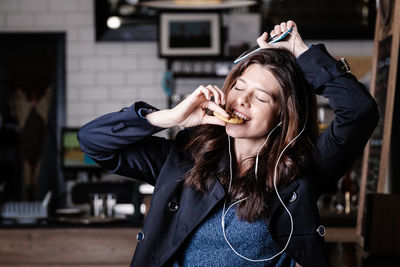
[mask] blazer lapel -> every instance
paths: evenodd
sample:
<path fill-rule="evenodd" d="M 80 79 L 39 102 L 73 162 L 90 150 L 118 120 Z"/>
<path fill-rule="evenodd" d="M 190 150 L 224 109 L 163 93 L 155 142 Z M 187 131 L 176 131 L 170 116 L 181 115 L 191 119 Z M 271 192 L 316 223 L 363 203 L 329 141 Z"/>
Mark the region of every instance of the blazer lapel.
<path fill-rule="evenodd" d="M 182 193 L 181 201 L 180 214 L 185 215 L 179 217 L 176 224 L 173 244 L 169 247 L 167 252 L 163 254 L 161 261 L 162 266 L 177 250 L 189 235 L 205 218 L 224 197 L 225 195 L 225 190 L 217 179 L 215 183 L 209 192 L 205 193 L 201 193 L 189 188 L 185 188 Z"/>

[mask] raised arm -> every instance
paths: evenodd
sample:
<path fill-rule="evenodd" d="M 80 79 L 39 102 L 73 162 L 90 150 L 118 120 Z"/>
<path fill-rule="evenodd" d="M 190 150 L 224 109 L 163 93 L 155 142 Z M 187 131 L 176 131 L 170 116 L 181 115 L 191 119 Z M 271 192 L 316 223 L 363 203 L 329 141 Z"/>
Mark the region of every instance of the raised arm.
<path fill-rule="evenodd" d="M 285 48 L 292 52 L 297 59 L 306 79 L 316 93 L 328 99 L 331 107 L 335 113 L 334 119 L 330 126 L 322 134 L 318 139 L 316 143 L 317 152 L 315 160 L 315 169 L 317 173 L 318 180 L 316 181 L 322 191 L 336 186 L 337 181 L 348 169 L 358 156 L 362 154 L 363 149 L 377 124 L 379 119 L 378 109 L 376 103 L 370 94 L 362 84 L 350 73 L 346 69 L 342 62 L 335 59 L 329 54 L 324 45 L 320 44 L 309 47 L 305 45 L 298 31 L 297 25 L 292 21 L 289 20 L 274 27 L 270 34 L 273 35 L 278 35 L 292 27 L 292 32 L 289 38 L 277 43 L 271 45 L 266 42 L 268 35 L 266 32 L 256 40 L 261 47 L 278 47 Z"/>
<path fill-rule="evenodd" d="M 149 123 L 146 119 L 139 116 L 138 111 L 140 108 L 151 109 L 155 108 L 143 102 L 138 102 L 133 105 L 120 111 L 104 115 L 90 122 L 82 127 L 78 133 L 78 138 L 82 151 L 89 156 L 105 169 L 114 173 L 144 181 L 154 185 L 157 176 L 165 161 L 169 151 L 172 145 L 172 141 L 157 137 L 151 135 L 163 129 Z"/>
<path fill-rule="evenodd" d="M 348 169 L 358 156 L 362 155 L 363 149 L 377 124 L 379 119 L 378 109 L 376 103 L 370 94 L 362 84 L 350 73 L 348 73 L 341 62 L 334 59 L 327 51 L 323 45 L 315 45 L 302 54 L 298 57 L 298 62 L 302 69 L 307 80 L 316 91 L 316 93 L 325 97 L 329 100 L 329 104 L 335 113 L 334 119 L 330 126 L 322 134 L 318 139 L 316 144 L 317 148 L 316 169 L 318 171 L 322 188 L 336 186 L 337 181 Z"/>
<path fill-rule="evenodd" d="M 190 127 L 202 124 L 209 124 L 226 125 L 223 121 L 206 113 L 206 109 L 218 112 L 224 116 L 230 117 L 220 105 L 225 105 L 224 94 L 217 86 L 200 86 L 182 102 L 172 109 L 158 110 L 143 102 L 138 102 L 131 106 L 120 111 L 104 115 L 83 126 L 78 133 L 78 139 L 82 150 L 104 168 L 114 173 L 141 180 L 154 185 L 158 175 L 166 160 L 174 142 L 163 138 L 158 138 L 151 135 L 162 129 L 177 126 Z M 156 112 L 145 112 L 151 110 Z"/>

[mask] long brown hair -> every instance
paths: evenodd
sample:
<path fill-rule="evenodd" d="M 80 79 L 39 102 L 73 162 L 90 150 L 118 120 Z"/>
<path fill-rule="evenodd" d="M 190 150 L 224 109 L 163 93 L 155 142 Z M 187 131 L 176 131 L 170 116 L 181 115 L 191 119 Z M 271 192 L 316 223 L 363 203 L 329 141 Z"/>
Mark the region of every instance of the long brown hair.
<path fill-rule="evenodd" d="M 229 171 L 232 171 L 233 179 L 229 195 L 230 199 L 249 197 L 238 205 L 237 212 L 239 217 L 250 222 L 268 215 L 268 203 L 274 193 L 273 180 L 275 165 L 281 152 L 300 132 L 304 128 L 303 133 L 293 142 L 287 148 L 281 158 L 277 167 L 277 175 L 276 180 L 278 188 L 282 187 L 292 180 L 309 164 L 313 154 L 313 143 L 317 135 L 316 99 L 315 94 L 305 79 L 303 74 L 293 55 L 285 49 L 269 48 L 255 53 L 233 67 L 225 80 L 222 90 L 227 95 L 238 79 L 251 64 L 259 64 L 266 67 L 275 77 L 281 86 L 280 95 L 280 110 L 279 119 L 282 123 L 271 135 L 268 141 L 260 152 L 257 178 L 254 173 L 256 155 L 245 160 L 238 165 L 234 162 L 233 170 L 226 169 L 219 173 L 215 173 L 221 161 L 229 161 L 228 150 L 228 138 L 224 127 L 213 125 L 203 125 L 196 127 L 191 131 L 190 140 L 186 147 L 194 159 L 194 167 L 186 174 L 185 185 L 202 192 L 207 192 L 218 178 L 226 190 L 229 184 Z"/>

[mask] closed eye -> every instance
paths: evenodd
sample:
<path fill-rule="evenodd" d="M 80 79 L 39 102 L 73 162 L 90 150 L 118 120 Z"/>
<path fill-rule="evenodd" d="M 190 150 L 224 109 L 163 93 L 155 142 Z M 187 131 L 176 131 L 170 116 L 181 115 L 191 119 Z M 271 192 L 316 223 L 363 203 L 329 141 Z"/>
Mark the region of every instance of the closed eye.
<path fill-rule="evenodd" d="M 264 103 L 267 103 L 268 101 L 269 100 L 262 99 L 256 96 L 256 99 Z"/>
<path fill-rule="evenodd" d="M 266 103 L 270 103 L 271 101 L 274 102 L 274 99 L 271 97 L 272 96 L 263 92 L 261 93 L 260 93 L 256 95 L 255 96 L 256 99 L 261 102 Z"/>

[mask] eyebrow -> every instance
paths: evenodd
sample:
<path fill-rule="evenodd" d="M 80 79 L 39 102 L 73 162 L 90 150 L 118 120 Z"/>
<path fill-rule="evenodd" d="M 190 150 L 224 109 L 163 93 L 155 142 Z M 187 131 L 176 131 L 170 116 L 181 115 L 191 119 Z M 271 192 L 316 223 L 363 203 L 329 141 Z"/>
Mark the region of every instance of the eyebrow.
<path fill-rule="evenodd" d="M 272 93 L 264 89 L 257 87 L 256 88 L 256 89 L 262 92 L 268 94 L 275 102 L 276 100 L 276 96 Z M 242 82 L 247 84 L 246 80 L 243 79 L 239 77 L 238 80 Z"/>

